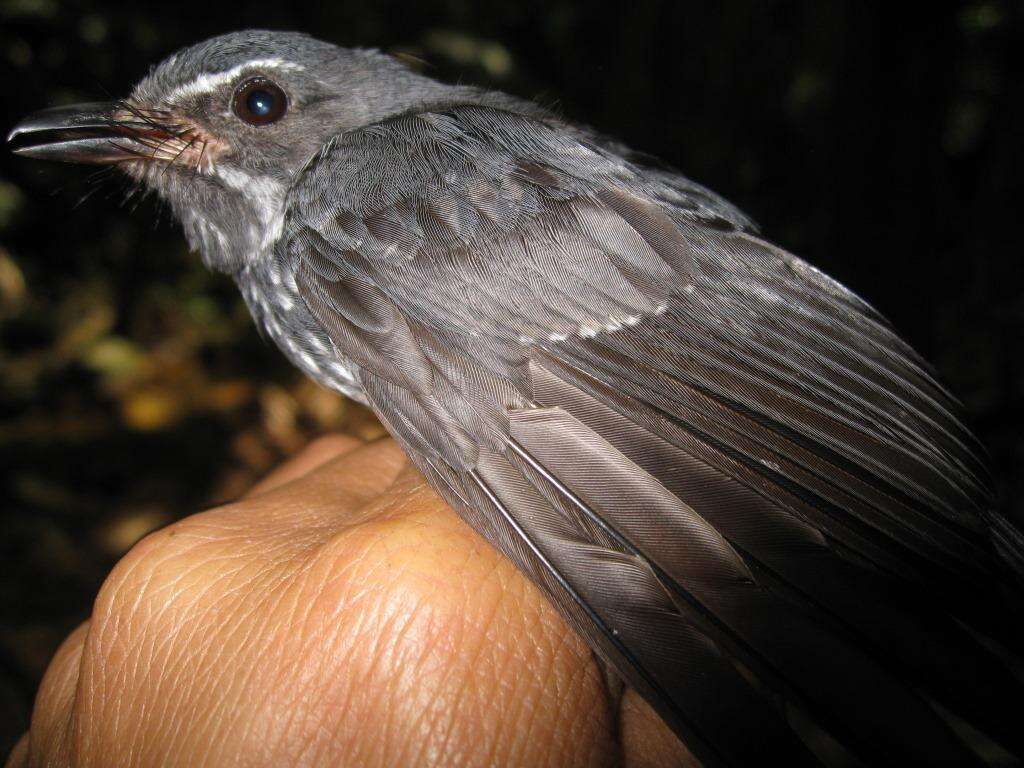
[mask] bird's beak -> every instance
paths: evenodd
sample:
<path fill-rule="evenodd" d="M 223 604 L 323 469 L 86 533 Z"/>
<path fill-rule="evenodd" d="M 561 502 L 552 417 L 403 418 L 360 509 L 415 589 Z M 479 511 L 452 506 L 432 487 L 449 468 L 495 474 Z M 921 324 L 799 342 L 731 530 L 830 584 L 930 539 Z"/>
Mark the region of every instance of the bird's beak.
<path fill-rule="evenodd" d="M 25 157 L 79 163 L 97 163 L 106 164 L 138 159 L 147 155 L 146 148 L 152 149 L 152 141 L 161 139 L 153 123 L 144 119 L 143 115 L 126 112 L 121 103 L 88 103 L 48 109 L 33 114 L 16 125 L 7 136 L 8 145 L 14 153 Z"/>

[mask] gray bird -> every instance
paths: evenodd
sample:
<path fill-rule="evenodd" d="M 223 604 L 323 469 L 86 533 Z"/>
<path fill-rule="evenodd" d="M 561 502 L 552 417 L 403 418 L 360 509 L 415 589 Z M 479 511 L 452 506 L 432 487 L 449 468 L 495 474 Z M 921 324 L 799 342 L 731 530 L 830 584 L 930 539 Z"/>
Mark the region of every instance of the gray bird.
<path fill-rule="evenodd" d="M 295 33 L 247 31 L 215 38 L 178 52 L 156 67 L 124 101 L 47 110 L 20 123 L 7 137 L 14 151 L 28 157 L 113 164 L 166 199 L 206 264 L 233 277 L 258 324 L 294 364 L 321 383 L 369 405 L 448 503 L 540 586 L 596 653 L 644 696 L 707 767 L 859 761 L 874 765 L 976 765 L 994 741 L 1006 756 L 1024 756 L 1021 672 L 1024 536 L 995 509 L 982 449 L 960 420 L 959 406 L 921 359 L 868 304 L 808 264 L 758 236 L 750 220 L 716 194 L 597 133 L 508 95 L 432 81 L 377 51 L 345 49 Z"/>

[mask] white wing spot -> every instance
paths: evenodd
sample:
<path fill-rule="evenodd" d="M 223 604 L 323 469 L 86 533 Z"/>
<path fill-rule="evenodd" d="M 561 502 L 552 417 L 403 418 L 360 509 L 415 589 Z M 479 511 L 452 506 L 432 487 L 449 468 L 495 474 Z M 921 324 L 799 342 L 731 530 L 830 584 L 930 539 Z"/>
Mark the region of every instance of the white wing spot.
<path fill-rule="evenodd" d="M 604 324 L 600 326 L 585 324 L 579 326 L 576 331 L 577 335 L 583 338 L 592 338 L 603 332 L 608 333 L 614 333 L 626 327 L 632 327 L 637 325 L 644 319 L 642 314 L 615 316 L 608 317 Z M 667 311 L 667 305 L 661 304 L 654 309 L 652 315 L 660 315 Z M 563 340 L 555 339 L 553 334 L 551 340 Z"/>

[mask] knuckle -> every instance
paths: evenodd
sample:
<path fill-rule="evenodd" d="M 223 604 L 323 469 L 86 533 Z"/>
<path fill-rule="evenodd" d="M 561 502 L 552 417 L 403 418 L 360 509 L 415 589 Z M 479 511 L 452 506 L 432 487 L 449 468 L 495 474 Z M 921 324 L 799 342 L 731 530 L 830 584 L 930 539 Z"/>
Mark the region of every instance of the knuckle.
<path fill-rule="evenodd" d="M 193 587 L 205 576 L 209 576 L 212 568 L 203 566 L 215 562 L 223 566 L 223 555 L 228 543 L 222 540 L 224 526 L 218 522 L 220 510 L 211 510 L 173 523 L 144 537 L 116 564 L 101 586 L 94 604 L 93 615 L 94 635 L 99 643 L 115 635 L 120 643 L 127 637 L 137 637 L 146 632 L 162 631 L 167 628 L 161 620 L 172 606 L 180 608 L 195 593 Z"/>
<path fill-rule="evenodd" d="M 89 634 L 83 648 L 81 685 L 89 692 L 82 700 L 76 737 L 86 751 L 99 742 L 169 744 L 179 738 L 167 729 L 179 715 L 198 719 L 212 693 L 196 694 L 211 683 L 199 672 L 229 641 L 251 573 L 251 552 L 240 546 L 218 509 L 182 520 L 144 538 L 117 564 L 97 593 Z M 169 721 L 149 715 L 153 707 L 165 707 L 173 716 Z M 242 598 L 233 594 L 236 576 L 240 579 Z"/>

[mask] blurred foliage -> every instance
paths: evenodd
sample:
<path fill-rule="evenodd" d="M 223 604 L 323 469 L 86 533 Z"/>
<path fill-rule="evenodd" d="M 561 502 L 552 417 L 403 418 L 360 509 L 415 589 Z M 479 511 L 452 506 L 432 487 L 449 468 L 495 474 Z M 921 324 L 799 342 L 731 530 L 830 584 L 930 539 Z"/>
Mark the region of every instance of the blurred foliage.
<path fill-rule="evenodd" d="M 0 0 L 0 77 L 4 83 L 3 126 L 44 105 L 124 94 L 149 65 L 184 44 L 243 26 L 302 29 L 342 44 L 379 46 L 441 78 L 479 82 L 533 97 L 662 158 L 739 203 L 760 221 L 767 235 L 839 277 L 889 315 L 966 402 L 980 436 L 989 445 L 1008 511 L 1022 518 L 1024 447 L 1020 430 L 1024 405 L 1024 282 L 1017 225 L 1022 198 L 1022 4 L 1003 0 L 916 4 L 842 2 L 699 3 L 639 0 L 617 8 L 567 0 L 307 3 L 253 2 L 195 8 L 82 0 Z M 38 678 L 61 637 L 87 615 L 92 595 L 114 561 L 145 532 L 198 509 L 230 498 L 314 435 L 329 430 L 380 433 L 366 411 L 302 379 L 255 333 L 232 284 L 204 270 L 153 201 L 125 200 L 115 177 L 3 156 L 0 161 L 0 542 L 5 568 L 0 584 L 0 755 L 24 727 Z"/>

